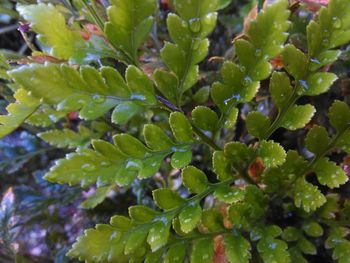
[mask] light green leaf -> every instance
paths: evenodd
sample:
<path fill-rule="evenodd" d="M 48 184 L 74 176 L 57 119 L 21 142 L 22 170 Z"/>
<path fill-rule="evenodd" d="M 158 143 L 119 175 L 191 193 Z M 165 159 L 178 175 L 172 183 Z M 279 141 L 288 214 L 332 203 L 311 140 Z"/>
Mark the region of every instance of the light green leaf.
<path fill-rule="evenodd" d="M 316 255 L 317 253 L 317 249 L 315 245 L 308 240 L 304 238 L 302 238 L 298 241 L 297 246 L 304 254 L 311 255 Z"/>
<path fill-rule="evenodd" d="M 150 246 L 152 251 L 156 251 L 161 248 L 168 243 L 169 233 L 170 224 L 165 224 L 161 221 L 157 221 L 159 222 L 154 223 L 151 228 L 147 237 L 147 241 Z"/>
<path fill-rule="evenodd" d="M 314 169 L 315 172 L 317 176 L 319 182 L 323 185 L 325 185 L 332 189 L 344 184 L 348 181 L 349 177 L 345 174 L 344 170 L 335 163 L 328 160 L 328 158 L 322 158 L 322 159 L 318 161 Z"/>
<path fill-rule="evenodd" d="M 224 152 L 222 151 L 215 151 L 213 155 L 213 161 L 212 159 L 213 165 L 213 170 L 217 176 L 218 180 L 223 181 L 224 181 L 232 177 L 233 173 L 231 170 L 231 165 L 229 161 L 225 156 Z"/>
<path fill-rule="evenodd" d="M 279 144 L 272 141 L 261 141 L 259 147 L 259 155 L 262 159 L 265 166 L 268 167 L 275 167 L 281 165 L 285 162 L 286 157 L 286 153 L 282 146 L 279 145 Z"/>
<path fill-rule="evenodd" d="M 251 43 L 256 47 L 254 48 L 259 49 L 259 56 L 267 56 L 267 58 L 272 58 L 279 54 L 282 50 L 284 42 L 288 39 L 288 34 L 285 33 L 289 30 L 290 23 L 288 20 L 290 13 L 288 9 L 288 1 L 284 0 L 279 0 L 268 6 L 264 11 L 259 13 L 255 21 L 251 22 L 249 28 L 248 33 Z"/>
<path fill-rule="evenodd" d="M 308 236 L 313 237 L 319 237 L 323 235 L 323 230 L 322 226 L 315 221 L 310 221 L 303 224 L 303 230 Z"/>
<path fill-rule="evenodd" d="M 154 77 L 157 88 L 163 95 L 166 98 L 172 103 L 176 103 L 177 92 L 177 88 L 179 84 L 178 81 L 177 77 L 172 73 L 163 70 L 157 69 L 154 74 L 153 77 Z"/>
<path fill-rule="evenodd" d="M 330 109 L 329 110 L 329 119 L 332 126 L 337 129 L 338 133 L 343 131 L 349 127 L 350 119 L 350 110 L 348 105 L 344 102 L 343 102 L 336 100 L 332 105 Z"/>
<path fill-rule="evenodd" d="M 206 175 L 200 170 L 193 166 L 188 166 L 182 171 L 182 175 L 183 183 L 188 190 L 192 193 L 198 194 L 206 190 L 208 186 L 208 180 Z"/>
<path fill-rule="evenodd" d="M 136 254 L 137 250 L 141 250 L 145 245 L 148 231 L 148 229 L 144 228 L 138 231 L 134 231 L 129 234 L 125 245 L 124 253 L 127 255 L 131 255 Z"/>
<path fill-rule="evenodd" d="M 253 160 L 254 154 L 254 150 L 246 145 L 242 143 L 238 142 L 231 142 L 226 144 L 224 148 L 224 153 L 227 160 L 237 169 L 239 169 L 239 167 L 244 167 L 250 164 Z M 232 177 L 232 172 L 231 175 Z"/>
<path fill-rule="evenodd" d="M 210 237 L 205 239 L 201 239 L 195 242 L 193 245 L 191 256 L 191 263 L 212 263 L 214 254 L 214 248 L 213 241 Z"/>
<path fill-rule="evenodd" d="M 118 124 L 124 124 L 128 122 L 131 118 L 141 111 L 142 111 L 142 107 L 139 105 L 133 102 L 126 102 L 118 105 L 113 111 L 111 119 L 113 123 Z"/>
<path fill-rule="evenodd" d="M 190 21 L 191 19 L 196 18 L 200 18 L 207 15 L 209 13 L 216 11 L 218 7 L 219 0 L 176 0 L 175 5 L 176 9 L 180 16 L 187 21 L 189 21 L 191 28 L 191 24 L 195 23 L 195 21 Z M 193 29 L 196 26 L 192 25 Z"/>
<path fill-rule="evenodd" d="M 319 95 L 328 91 L 332 85 L 338 78 L 334 73 L 323 72 L 319 72 L 311 75 L 307 78 L 306 84 L 304 88 L 300 93 L 300 94 L 310 96 L 314 96 Z"/>
<path fill-rule="evenodd" d="M 245 196 L 245 191 L 239 188 L 232 188 L 228 186 L 221 186 L 217 188 L 216 189 L 214 193 L 214 197 L 219 200 L 226 203 L 230 204 L 238 202 L 243 200 Z"/>
<path fill-rule="evenodd" d="M 147 155 L 146 154 L 150 152 L 150 150 L 146 148 L 144 144 L 142 144 L 139 140 L 132 136 L 128 134 L 119 134 L 115 136 L 114 135 L 113 139 L 115 143 L 119 148 L 122 152 L 129 156 L 131 156 L 137 158 L 143 158 Z"/>
<path fill-rule="evenodd" d="M 243 237 L 242 236 L 238 234 L 239 235 L 229 235 L 225 236 L 224 242 L 225 246 L 225 253 L 230 263 L 249 263 L 251 258 L 251 252 L 250 254 L 251 247 L 250 243 Z"/>
<path fill-rule="evenodd" d="M 292 242 L 297 241 L 300 237 L 300 230 L 294 227 L 289 226 L 283 230 L 283 232 L 282 236 L 284 240 L 288 242 Z"/>
<path fill-rule="evenodd" d="M 265 138 L 264 137 L 266 132 L 269 128 L 271 124 L 271 123 L 268 117 L 259 112 L 250 112 L 247 117 L 246 123 L 248 131 L 250 134 L 259 139 Z"/>
<path fill-rule="evenodd" d="M 170 114 L 169 123 L 174 136 L 178 142 L 186 142 L 188 143 L 193 142 L 193 134 L 192 127 L 190 123 L 185 115 L 179 112 L 175 112 Z"/>
<path fill-rule="evenodd" d="M 267 236 L 267 237 L 262 238 L 258 243 L 257 248 L 263 259 L 265 263 L 272 263 L 277 262 L 284 263 L 288 263 L 291 261 L 290 256 L 287 250 L 288 249 L 288 245 L 284 241 Z"/>
<path fill-rule="evenodd" d="M 158 207 L 164 210 L 170 210 L 175 208 L 183 204 L 185 200 L 179 196 L 180 195 L 170 189 L 164 188 L 160 189 L 157 189 L 152 192 L 154 201 L 155 201 Z"/>
<path fill-rule="evenodd" d="M 296 181 L 293 191 L 294 200 L 296 207 L 301 208 L 307 212 L 315 211 L 315 210 L 323 205 L 326 201 L 326 199 L 324 195 L 319 191 L 317 187 L 307 182 L 306 182 L 304 178 L 301 178 Z"/>
<path fill-rule="evenodd" d="M 284 107 L 291 96 L 293 92 L 290 82 L 289 78 L 286 73 L 282 72 L 274 72 L 271 78 L 270 83 L 269 91 L 270 91 L 272 99 L 275 105 L 280 109 Z"/>
<path fill-rule="evenodd" d="M 308 72 L 308 59 L 305 54 L 294 46 L 290 44 L 289 44 L 287 45 L 286 45 L 281 55 L 282 55 L 282 62 L 284 66 L 290 75 L 291 75 L 297 80 L 302 80 Z"/>
<path fill-rule="evenodd" d="M 289 130 L 294 130 L 302 128 L 308 123 L 310 122 L 313 116 L 316 111 L 314 107 L 312 105 L 308 104 L 306 105 L 293 105 L 287 112 L 282 121 L 281 126 Z"/>
<path fill-rule="evenodd" d="M 129 207 L 128 211 L 129 215 L 133 222 L 142 223 L 146 223 L 152 221 L 159 213 L 152 209 L 148 207 L 141 205 L 135 205 L 137 206 L 133 206 Z"/>
<path fill-rule="evenodd" d="M 201 104 L 202 104 L 208 101 L 210 93 L 210 86 L 205 86 L 201 88 L 193 95 L 193 99 L 196 103 Z"/>
<path fill-rule="evenodd" d="M 180 243 L 178 244 L 176 244 L 170 247 L 165 257 L 164 263 L 182 263 L 186 255 L 187 245 L 188 244 Z"/>
<path fill-rule="evenodd" d="M 39 40 L 45 45 L 51 48 L 50 54 L 58 58 L 67 60 L 71 58 L 79 60 L 79 55 L 83 59 L 87 54 L 81 54 L 83 49 L 87 49 L 89 43 L 83 39 L 78 32 L 67 27 L 65 19 L 56 7 L 51 4 L 45 4 L 41 3 L 36 5 L 20 5 L 16 7 L 21 16 L 23 16 L 26 21 L 30 22 L 31 27 L 38 35 Z"/>
<path fill-rule="evenodd" d="M 199 128 L 203 130 L 209 131 L 213 131 L 217 125 L 218 121 L 219 120 L 217 115 L 214 111 L 207 107 L 201 106 L 197 106 L 192 112 L 192 118 L 195 125 Z"/>
<path fill-rule="evenodd" d="M 162 151 L 170 149 L 175 145 L 162 129 L 158 126 L 151 124 L 147 124 L 144 126 L 143 133 L 147 146 L 153 150 L 156 151 Z"/>
<path fill-rule="evenodd" d="M 310 131 L 309 131 L 305 140 L 306 146 L 310 151 L 318 155 L 322 154 L 327 150 L 331 140 L 326 129 L 323 127 L 315 125 L 315 127 L 314 125 Z"/>
<path fill-rule="evenodd" d="M 9 134 L 15 130 L 32 114 L 37 110 L 40 104 L 39 100 L 29 94 L 29 92 L 23 89 L 18 89 L 14 95 L 16 102 L 9 104 L 6 108 L 8 115 L 0 115 L 0 138 L 2 138 Z"/>
<path fill-rule="evenodd" d="M 171 158 L 171 164 L 173 168 L 177 169 L 181 169 L 188 165 L 192 160 L 192 151 L 190 147 L 185 147 L 182 149 L 180 149 L 173 154 Z"/>
<path fill-rule="evenodd" d="M 183 209 L 179 216 L 179 220 L 181 228 L 181 229 L 184 233 L 188 233 L 192 231 L 198 224 L 201 219 L 202 214 L 202 210 L 201 206 L 197 203 L 191 203 Z"/>
<path fill-rule="evenodd" d="M 151 30 L 154 20 L 152 16 L 156 9 L 157 4 L 156 0 L 135 0 L 129 1 L 117 0 L 113 0 L 111 5 L 107 10 L 109 20 L 105 25 L 105 34 L 114 47 L 126 53 L 128 57 L 132 59 L 132 62 L 137 61 L 137 51 L 148 36 Z"/>

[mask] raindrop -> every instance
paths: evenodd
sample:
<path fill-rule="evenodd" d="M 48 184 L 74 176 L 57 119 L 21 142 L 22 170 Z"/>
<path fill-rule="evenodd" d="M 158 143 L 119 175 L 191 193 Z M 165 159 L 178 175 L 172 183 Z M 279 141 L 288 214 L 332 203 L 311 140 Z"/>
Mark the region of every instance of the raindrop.
<path fill-rule="evenodd" d="M 333 17 L 332 19 L 333 27 L 337 29 L 341 28 L 342 24 L 340 19 L 337 17 Z"/>
<path fill-rule="evenodd" d="M 255 54 L 256 57 L 261 57 L 262 53 L 262 50 L 260 49 L 256 49 Z"/>
<path fill-rule="evenodd" d="M 95 168 L 95 166 L 91 164 L 87 163 L 83 165 L 82 164 L 81 169 L 84 171 L 89 172 L 94 170 Z"/>
<path fill-rule="evenodd" d="M 242 85 L 246 87 L 252 84 L 252 79 L 248 76 L 246 76 L 242 81 Z"/>
<path fill-rule="evenodd" d="M 308 90 L 309 88 L 307 81 L 303 80 L 299 80 L 299 84 L 305 89 Z"/>
<path fill-rule="evenodd" d="M 329 45 L 329 40 L 326 38 L 325 37 L 322 41 L 322 45 L 325 47 L 328 47 Z"/>
<path fill-rule="evenodd" d="M 93 95 L 93 97 L 92 97 L 94 102 L 99 104 L 104 102 L 105 101 L 105 97 L 101 95 L 95 94 L 97 95 Z"/>
<path fill-rule="evenodd" d="M 194 33 L 196 33 L 200 32 L 201 28 L 201 22 L 200 18 L 194 18 L 190 20 L 189 23 L 190 30 Z"/>
<path fill-rule="evenodd" d="M 241 65 L 239 68 L 242 73 L 243 73 L 247 70 L 246 69 L 245 67 Z"/>

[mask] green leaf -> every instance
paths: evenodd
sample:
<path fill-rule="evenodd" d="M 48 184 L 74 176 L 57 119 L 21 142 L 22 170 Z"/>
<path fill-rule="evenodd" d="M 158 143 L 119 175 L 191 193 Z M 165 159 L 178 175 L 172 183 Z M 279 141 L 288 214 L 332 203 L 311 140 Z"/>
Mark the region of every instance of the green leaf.
<path fill-rule="evenodd" d="M 289 78 L 286 73 L 282 72 L 274 72 L 271 78 L 270 83 L 269 91 L 270 91 L 272 99 L 277 108 L 281 109 L 282 108 L 286 105 L 293 92 L 290 82 Z"/>
<path fill-rule="evenodd" d="M 300 237 L 300 230 L 294 227 L 290 227 L 285 228 L 282 235 L 283 239 L 287 241 L 288 242 L 292 242 L 297 241 Z"/>
<path fill-rule="evenodd" d="M 131 58 L 133 62 L 137 61 L 137 51 L 148 36 L 151 30 L 154 20 L 152 16 L 156 9 L 157 2 L 154 0 L 135 0 L 131 1 L 113 0 L 111 5 L 107 10 L 109 20 L 105 25 L 105 34 L 113 46 L 124 52 Z"/>
<path fill-rule="evenodd" d="M 177 149 L 177 151 L 172 155 L 171 160 L 171 164 L 173 168 L 177 169 L 181 169 L 185 167 L 192 162 L 192 152 L 190 147 L 184 147 L 181 149 Z"/>
<path fill-rule="evenodd" d="M 319 95 L 328 91 L 332 85 L 337 79 L 338 77 L 333 73 L 323 72 L 319 72 L 313 74 L 308 77 L 306 82 L 305 87 L 300 93 L 303 95 L 310 96 L 314 96 Z"/>
<path fill-rule="evenodd" d="M 332 126 L 337 129 L 338 133 L 343 131 L 349 127 L 350 119 L 350 110 L 347 104 L 343 102 L 336 100 L 332 105 L 330 109 L 329 110 L 329 119 Z"/>
<path fill-rule="evenodd" d="M 308 123 L 310 122 L 313 116 L 316 111 L 314 107 L 312 105 L 308 104 L 306 105 L 294 105 L 288 110 L 283 119 L 281 125 L 281 127 L 285 128 L 289 130 L 294 130 L 302 128 Z"/>
<path fill-rule="evenodd" d="M 248 131 L 250 134 L 259 139 L 265 138 L 264 137 L 266 132 L 269 128 L 271 124 L 271 123 L 268 117 L 259 112 L 250 112 L 247 117 L 246 123 Z"/>
<path fill-rule="evenodd" d="M 254 45 L 256 49 L 259 49 L 259 56 L 267 56 L 267 58 L 272 58 L 279 54 L 282 51 L 284 42 L 288 39 L 288 34 L 285 33 L 289 30 L 290 23 L 288 20 L 290 13 L 288 9 L 288 1 L 280 0 L 266 7 L 265 11 L 259 13 L 255 21 L 251 22 L 249 26 L 248 35 L 252 44 Z"/>
<path fill-rule="evenodd" d="M 258 243 L 257 248 L 263 259 L 265 263 L 270 263 L 279 262 L 288 263 L 291 261 L 290 256 L 287 250 L 288 246 L 284 241 L 270 237 L 269 236 L 261 239 Z"/>
<path fill-rule="evenodd" d="M 290 44 L 289 44 L 287 45 L 286 45 L 281 55 L 282 55 L 282 62 L 284 66 L 290 75 L 291 75 L 297 80 L 302 80 L 308 72 L 308 59 L 305 54 L 294 46 Z"/>
<path fill-rule="evenodd" d="M 203 211 L 202 216 L 201 222 L 206 229 L 210 232 L 218 232 L 223 230 L 224 228 L 223 222 L 224 222 L 223 216 L 221 212 L 218 209 L 212 208 Z"/>
<path fill-rule="evenodd" d="M 212 263 L 214 254 L 214 247 L 213 242 L 211 238 L 204 238 L 206 239 L 201 239 L 195 242 L 193 245 L 191 256 L 191 263 Z"/>
<path fill-rule="evenodd" d="M 182 171 L 182 175 L 183 183 L 188 190 L 192 193 L 198 194 L 204 191 L 208 188 L 208 180 L 206 175 L 200 170 L 193 166 L 188 166 Z"/>
<path fill-rule="evenodd" d="M 350 241 L 346 240 L 343 240 L 342 242 L 335 246 L 335 248 L 332 256 L 334 260 L 338 260 L 339 263 L 349 263 L 350 261 Z"/>
<path fill-rule="evenodd" d="M 242 143 L 238 142 L 230 142 L 225 145 L 224 150 L 224 155 L 235 168 L 238 169 L 241 167 L 244 167 L 250 164 L 253 160 L 254 154 L 254 150 L 246 145 Z M 232 172 L 230 172 L 231 176 L 232 178 Z"/>
<path fill-rule="evenodd" d="M 310 255 L 316 255 L 317 253 L 317 249 L 315 245 L 308 240 L 304 238 L 302 238 L 298 241 L 297 245 L 300 250 L 305 254 Z"/>
<path fill-rule="evenodd" d="M 72 249 L 66 254 L 70 257 L 78 258 L 81 260 L 85 260 L 89 262 L 93 262 L 97 260 L 97 259 L 101 262 L 111 260 L 118 260 L 118 262 L 127 262 L 126 257 L 121 249 L 119 254 L 117 250 L 118 246 L 118 242 L 120 238 L 116 228 L 109 225 L 97 225 L 95 229 L 91 229 L 85 230 L 84 235 L 77 239 L 76 243 L 74 243 Z"/>
<path fill-rule="evenodd" d="M 120 103 L 127 101 L 137 101 L 142 105 L 153 105 L 156 101 L 153 88 L 153 84 L 143 72 L 132 66 L 128 67 L 126 74 L 127 86 L 117 71 L 109 68 L 102 69 L 100 72 L 91 67 L 82 67 L 80 73 L 72 67 L 64 64 L 60 65 L 47 63 L 48 64 L 31 64 L 27 66 L 23 66 L 10 71 L 9 75 L 26 90 L 31 92 L 36 98 L 42 98 L 45 103 L 55 106 L 59 111 L 70 112 L 80 110 L 80 117 L 89 120 L 93 120 L 100 117 Z M 85 79 L 92 75 L 93 80 L 90 80 L 89 86 Z M 50 88 L 50 93 L 46 92 Z M 30 82 L 26 81 L 31 78 Z M 119 86 L 115 86 L 118 82 Z"/>
<path fill-rule="evenodd" d="M 152 192 L 154 201 L 155 201 L 158 207 L 164 210 L 170 210 L 175 208 L 178 207 L 183 204 L 185 200 L 179 196 L 180 195 L 170 189 L 164 188 L 161 189 L 157 189 Z"/>
<path fill-rule="evenodd" d="M 167 263 L 182 263 L 186 255 L 187 245 L 188 244 L 180 243 L 178 244 L 176 244 L 170 247 L 165 257 L 164 262 Z"/>
<path fill-rule="evenodd" d="M 250 262 L 251 256 L 250 249 L 251 251 L 251 246 L 250 244 L 245 238 L 238 234 L 239 235 L 231 235 L 225 236 L 224 242 L 225 246 L 225 253 L 230 263 L 246 263 Z"/>
<path fill-rule="evenodd" d="M 308 236 L 313 237 L 319 237 L 323 235 L 323 229 L 321 225 L 314 221 L 309 221 L 311 222 L 305 222 L 307 223 L 303 224 L 303 230 Z"/>
<path fill-rule="evenodd" d="M 213 131 L 217 125 L 217 124 L 219 120 L 217 114 L 213 111 L 207 107 L 201 106 L 197 106 L 192 112 L 192 118 L 195 125 L 199 128 L 203 130 L 209 131 Z"/>
<path fill-rule="evenodd" d="M 118 124 L 124 124 L 128 122 L 131 118 L 141 111 L 142 111 L 142 107 L 139 105 L 133 102 L 126 102 L 118 105 L 113 111 L 111 119 L 113 123 Z"/>
<path fill-rule="evenodd" d="M 146 223 L 152 221 L 159 213 L 152 209 L 148 207 L 141 205 L 138 205 L 134 206 L 130 206 L 128 210 L 130 218 L 135 222 L 140 223 Z"/>
<path fill-rule="evenodd" d="M 224 181 L 232 177 L 233 174 L 231 170 L 231 165 L 229 161 L 225 156 L 224 152 L 222 151 L 215 151 L 213 155 L 212 161 L 213 163 L 213 170 L 217 176 L 219 181 Z"/>
<path fill-rule="evenodd" d="M 154 77 L 157 88 L 163 95 L 166 98 L 172 103 L 176 103 L 177 92 L 177 88 L 179 84 L 177 78 L 173 73 L 167 72 L 163 70 L 157 69 L 154 74 L 153 77 Z M 169 14 L 168 18 L 171 15 Z"/>
<path fill-rule="evenodd" d="M 318 155 L 322 154 L 327 150 L 331 140 L 326 129 L 323 127 L 315 125 L 315 127 L 314 125 L 310 131 L 309 131 L 305 140 L 306 146 L 310 151 Z"/>
<path fill-rule="evenodd" d="M 216 11 L 219 5 L 218 6 L 219 1 L 217 0 L 188 0 L 190 1 L 184 0 L 176 0 L 175 5 L 176 9 L 180 16 L 191 24 L 192 23 L 193 25 L 194 21 L 189 21 L 193 18 L 199 18 L 205 16 L 209 13 Z"/>
<path fill-rule="evenodd" d="M 272 141 L 261 141 L 259 147 L 259 155 L 262 159 L 265 166 L 268 167 L 275 167 L 280 165 L 284 163 L 286 158 L 286 153 L 282 146 L 279 145 L 279 144 Z"/>
<path fill-rule="evenodd" d="M 146 124 L 144 127 L 143 132 L 147 146 L 153 150 L 156 151 L 163 151 L 173 147 L 175 145 L 161 128 L 155 125 L 151 124 Z"/>
<path fill-rule="evenodd" d="M 79 207 L 85 209 L 92 209 L 103 202 L 111 191 L 113 187 L 109 186 L 104 186 L 106 187 L 101 187 L 97 189 L 96 189 L 95 193 L 88 197 L 85 201 L 81 203 Z"/>
<path fill-rule="evenodd" d="M 165 224 L 161 221 L 157 221 L 159 222 L 154 223 L 151 228 L 147 237 L 147 241 L 150 246 L 152 251 L 156 251 L 168 243 L 169 233 L 170 224 Z"/>
<path fill-rule="evenodd" d="M 170 126 L 174 136 L 178 142 L 185 142 L 189 143 L 193 142 L 193 134 L 192 127 L 190 123 L 185 115 L 179 112 L 175 112 L 170 114 L 169 121 Z"/>
<path fill-rule="evenodd" d="M 319 69 L 324 66 L 331 64 L 337 60 L 341 54 L 341 51 L 337 50 L 328 50 L 321 53 L 317 56 L 316 57 L 311 59 L 309 68 L 311 71 L 315 71 Z"/>
<path fill-rule="evenodd" d="M 245 195 L 245 191 L 239 188 L 232 188 L 228 186 L 221 186 L 217 188 L 216 189 L 214 193 L 214 197 L 223 202 L 230 204 L 238 202 L 243 200 Z"/>
<path fill-rule="evenodd" d="M 181 228 L 181 229 L 184 233 L 188 233 L 192 231 L 198 224 L 201 219 L 202 214 L 202 210 L 201 206 L 197 203 L 191 203 L 183 209 L 179 216 L 179 220 Z"/>
<path fill-rule="evenodd" d="M 85 147 L 89 145 L 91 139 L 97 139 L 103 135 L 103 134 L 96 133 L 89 129 L 85 127 L 80 125 L 78 132 L 76 132 L 70 129 L 66 129 L 58 130 L 60 129 L 50 130 L 38 134 L 39 137 L 51 145 L 55 146 L 58 148 L 70 148 Z"/>
<path fill-rule="evenodd" d="M 114 135 L 113 139 L 116 145 L 119 147 L 122 152 L 129 156 L 131 156 L 137 158 L 143 158 L 151 151 L 144 146 L 139 140 L 132 136 L 127 134 L 119 134 L 115 136 Z"/>
<path fill-rule="evenodd" d="M 210 86 L 205 86 L 201 88 L 193 95 L 193 99 L 196 103 L 201 104 L 202 104 L 208 101 L 210 93 Z"/>
<path fill-rule="evenodd" d="M 89 47 L 88 42 L 83 40 L 83 39 L 78 32 L 67 27 L 64 16 L 58 11 L 60 10 L 51 4 L 46 5 L 46 4 L 41 3 L 36 5 L 21 5 L 17 6 L 17 10 L 24 19 L 30 23 L 31 27 L 38 35 L 40 41 L 51 49 L 49 53 L 58 58 L 67 60 L 71 58 L 78 60 L 85 57 L 88 54 L 80 54 Z"/>
<path fill-rule="evenodd" d="M 31 96 L 29 92 L 23 89 L 18 89 L 14 95 L 16 102 L 9 104 L 6 108 L 8 115 L 0 115 L 0 139 L 11 133 L 19 127 L 31 115 L 37 110 L 40 104 L 39 100 Z"/>
<path fill-rule="evenodd" d="M 317 163 L 314 169 L 315 172 L 320 183 L 320 184 L 325 185 L 332 189 L 337 188 L 341 185 L 345 184 L 348 180 L 349 179 L 347 175 L 345 174 L 344 170 L 335 163 L 328 160 L 328 158 L 321 158 Z"/>
<path fill-rule="evenodd" d="M 148 229 L 141 229 L 138 231 L 134 231 L 129 234 L 125 245 L 124 253 L 127 255 L 131 255 L 136 254 L 136 252 L 141 250 L 145 245 L 148 231 Z"/>
<path fill-rule="evenodd" d="M 326 201 L 326 199 L 324 195 L 319 191 L 317 187 L 307 182 L 306 182 L 304 178 L 301 178 L 296 181 L 293 191 L 294 200 L 296 207 L 301 208 L 307 212 L 315 211 L 315 210 L 323 205 Z"/>

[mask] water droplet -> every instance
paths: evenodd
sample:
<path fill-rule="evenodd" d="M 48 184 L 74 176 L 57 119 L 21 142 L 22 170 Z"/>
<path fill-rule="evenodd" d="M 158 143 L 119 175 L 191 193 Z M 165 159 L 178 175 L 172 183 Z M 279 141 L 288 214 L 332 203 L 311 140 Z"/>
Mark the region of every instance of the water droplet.
<path fill-rule="evenodd" d="M 248 76 L 246 76 L 242 81 L 242 85 L 246 87 L 252 84 L 252 79 Z"/>
<path fill-rule="evenodd" d="M 103 161 L 102 163 L 101 161 L 101 166 L 106 167 L 110 166 L 111 164 L 111 162 L 109 161 Z"/>
<path fill-rule="evenodd" d="M 105 101 L 105 97 L 101 95 L 95 94 L 97 95 L 93 95 L 93 100 L 94 102 L 99 104 L 104 102 Z"/>
<path fill-rule="evenodd" d="M 325 29 L 323 32 L 323 36 L 328 37 L 330 36 L 330 34 L 329 30 Z"/>
<path fill-rule="evenodd" d="M 341 20 L 337 17 L 333 17 L 332 19 L 333 27 L 337 29 L 341 28 L 342 24 Z"/>
<path fill-rule="evenodd" d="M 322 41 L 322 45 L 325 47 L 328 47 L 329 45 L 329 40 L 326 38 L 325 37 Z"/>
<path fill-rule="evenodd" d="M 309 88 L 307 81 L 303 80 L 299 80 L 299 84 L 305 89 L 308 90 Z"/>
<path fill-rule="evenodd" d="M 255 54 L 256 57 L 261 57 L 262 53 L 261 49 L 256 49 Z"/>
<path fill-rule="evenodd" d="M 239 68 L 242 73 L 243 73 L 247 70 L 246 69 L 242 64 Z"/>
<path fill-rule="evenodd" d="M 90 172 L 94 170 L 95 168 L 96 167 L 92 164 L 87 163 L 83 165 L 82 164 L 81 168 L 83 171 Z"/>
<path fill-rule="evenodd" d="M 190 20 L 189 23 L 190 30 L 194 33 L 196 33 L 200 32 L 201 28 L 201 22 L 200 18 L 194 18 Z"/>

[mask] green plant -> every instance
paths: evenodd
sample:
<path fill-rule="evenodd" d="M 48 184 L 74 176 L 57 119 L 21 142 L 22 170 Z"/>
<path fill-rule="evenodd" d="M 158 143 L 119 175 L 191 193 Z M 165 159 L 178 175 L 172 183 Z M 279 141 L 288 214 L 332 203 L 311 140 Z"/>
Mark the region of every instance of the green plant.
<path fill-rule="evenodd" d="M 335 149 L 345 152 L 350 152 L 350 109 L 346 103 L 336 100 L 329 109 L 329 127 L 314 125 L 308 132 L 304 143 L 314 157 L 307 161 L 296 149 L 287 151 L 270 137 L 280 128 L 292 131 L 304 128 L 317 112 L 312 104 L 298 104 L 301 98 L 316 96 L 327 92 L 337 79 L 336 74 L 325 71 L 324 67 L 335 62 L 341 54 L 339 47 L 350 42 L 350 0 L 331 0 L 308 25 L 306 31 L 307 43 L 303 50 L 288 42 L 292 8 L 286 0 L 279 0 L 264 7 L 254 19 L 249 22 L 244 35 L 234 40 L 235 54 L 234 60 L 226 60 L 221 67 L 221 80 L 212 84 L 210 91 L 213 107 L 198 105 L 190 112 L 194 99 L 192 91 L 199 79 L 199 65 L 208 55 L 208 36 L 216 25 L 217 11 L 231 1 L 207 0 L 176 0 L 174 4 L 176 12 L 168 15 L 167 26 L 172 42 L 166 42 L 159 55 L 164 65 L 150 76 L 143 72 L 139 57 L 143 46 L 152 28 L 157 4 L 155 0 L 113 0 L 107 10 L 97 2 L 80 0 L 67 7 L 49 4 L 21 5 L 16 8 L 37 34 L 45 54 L 33 54 L 34 62 L 44 57 L 45 63 L 35 63 L 13 68 L 5 63 L 1 64 L 1 75 L 7 80 L 16 101 L 8 106 L 8 115 L 0 117 L 0 136 L 6 136 L 25 122 L 46 128 L 38 137 L 57 147 L 77 148 L 76 152 L 68 154 L 65 159 L 58 160 L 45 177 L 50 182 L 88 187 L 95 184 L 99 189 L 83 206 L 90 209 L 103 201 L 112 186 L 130 187 L 134 181 L 151 177 L 160 170 L 166 178 L 170 168 L 181 169 L 183 187 L 176 191 L 168 185 L 153 191 L 153 199 L 158 208 L 137 205 L 129 208 L 129 216 L 113 216 L 109 224 L 98 224 L 95 229 L 88 229 L 73 246 L 68 256 L 89 262 L 212 262 L 218 256 L 214 246 L 223 246 L 225 259 L 230 262 L 307 262 L 306 255 L 315 255 L 324 239 L 325 247 L 332 250 L 334 261 L 350 262 L 349 220 L 349 202 L 342 200 L 336 189 L 348 182 L 348 176 L 338 164 L 326 156 Z M 269 92 L 276 114 L 265 115 L 258 111 L 252 111 L 246 116 L 245 125 L 250 138 L 234 141 L 231 136 L 242 104 L 249 104 L 253 109 L 257 105 L 254 101 L 262 83 L 269 79 Z M 78 112 L 81 121 L 79 132 L 60 128 L 59 121 L 70 112 Z M 210 150 L 212 169 L 208 167 L 208 160 L 201 157 L 199 166 L 208 173 L 191 165 L 193 150 L 205 157 Z M 82 28 L 93 23 L 95 29 L 88 39 L 82 37 Z M 84 15 L 86 21 L 66 24 L 65 17 Z M 272 68 L 271 61 L 280 55 L 282 69 Z M 112 64 L 111 60 L 121 61 L 125 66 Z M 214 198 L 210 205 L 204 199 Z M 287 217 L 292 217 L 292 223 L 288 223 Z M 113 144 L 109 139 L 113 134 Z"/>

